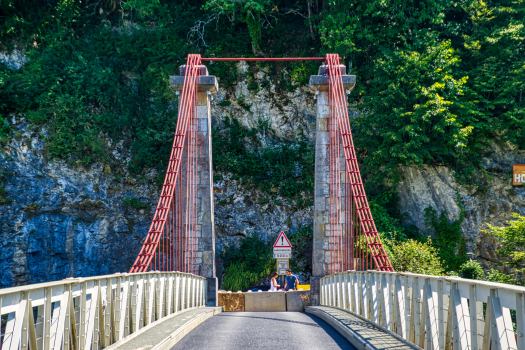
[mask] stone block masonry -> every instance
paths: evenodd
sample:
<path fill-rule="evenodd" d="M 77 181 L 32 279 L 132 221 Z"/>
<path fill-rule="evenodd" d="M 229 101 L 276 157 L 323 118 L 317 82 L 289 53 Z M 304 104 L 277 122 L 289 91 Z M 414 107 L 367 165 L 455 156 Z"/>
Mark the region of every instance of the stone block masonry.
<path fill-rule="evenodd" d="M 329 248 L 330 227 L 329 220 L 330 197 L 329 188 L 330 179 L 329 176 L 329 167 L 330 163 L 329 154 L 329 129 L 328 131 L 330 106 L 329 101 L 329 81 L 328 77 L 323 75 L 326 71 L 325 66 L 321 66 L 319 70 L 319 75 L 311 76 L 309 86 L 310 92 L 315 93 L 317 98 L 316 141 L 315 167 L 314 213 L 312 266 L 311 289 L 311 305 L 319 305 L 320 301 L 319 297 L 320 293 L 320 279 L 329 273 L 330 269 L 330 265 L 335 263 Z M 346 75 L 346 70 L 344 66 L 341 66 L 343 85 L 346 90 L 352 90 L 355 85 L 355 76 Z M 345 178 L 344 171 L 345 167 L 344 152 L 341 145 L 339 162 L 341 173 L 341 195 L 344 196 L 344 190 Z M 340 210 L 342 211 L 341 220 L 344 220 L 344 200 L 342 200 Z M 338 232 L 345 232 L 341 228 Z M 341 222 L 342 227 L 345 222 Z"/>
<path fill-rule="evenodd" d="M 197 189 L 196 203 L 197 211 L 197 225 L 195 226 L 194 243 L 197 248 L 195 259 L 197 273 L 207 279 L 207 305 L 216 306 L 218 299 L 217 295 L 218 287 L 215 265 L 215 236 L 213 190 L 212 144 L 211 131 L 211 116 L 210 105 L 211 95 L 218 91 L 218 85 L 216 77 L 207 75 L 207 68 L 203 65 L 200 73 L 206 73 L 198 77 L 197 126 Z M 176 91 L 182 90 L 184 79 L 184 65 L 181 69 L 181 76 L 170 76 L 170 85 Z M 182 171 L 183 175 L 187 169 L 183 167 Z M 188 156 L 184 154 L 183 158 Z"/>

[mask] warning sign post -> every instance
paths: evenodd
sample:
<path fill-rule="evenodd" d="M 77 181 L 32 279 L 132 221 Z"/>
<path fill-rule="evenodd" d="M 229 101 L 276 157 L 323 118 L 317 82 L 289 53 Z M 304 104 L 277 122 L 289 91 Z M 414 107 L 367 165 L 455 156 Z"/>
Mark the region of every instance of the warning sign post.
<path fill-rule="evenodd" d="M 283 231 L 279 234 L 279 235 L 276 241 L 273 246 L 273 257 L 277 259 L 287 259 L 291 258 L 291 253 L 292 247 L 287 237 L 286 236 Z"/>

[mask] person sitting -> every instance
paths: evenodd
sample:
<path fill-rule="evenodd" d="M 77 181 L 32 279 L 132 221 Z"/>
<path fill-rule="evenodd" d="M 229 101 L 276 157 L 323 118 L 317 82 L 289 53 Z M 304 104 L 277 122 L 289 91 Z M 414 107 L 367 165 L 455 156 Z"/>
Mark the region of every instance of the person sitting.
<path fill-rule="evenodd" d="M 278 275 L 275 271 L 271 276 L 271 286 L 269 291 L 278 291 L 278 288 L 281 286 L 277 283 L 276 279 Z"/>

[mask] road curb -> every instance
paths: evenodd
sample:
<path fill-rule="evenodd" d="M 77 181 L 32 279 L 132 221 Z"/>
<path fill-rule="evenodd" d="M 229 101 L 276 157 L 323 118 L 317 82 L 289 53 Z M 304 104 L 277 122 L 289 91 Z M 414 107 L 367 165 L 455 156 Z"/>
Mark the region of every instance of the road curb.
<path fill-rule="evenodd" d="M 179 311 L 158 320 L 157 320 L 122 339 L 106 348 L 106 350 L 117 350 L 117 349 L 143 334 L 159 324 L 172 318 L 193 310 L 200 308 L 204 309 L 207 307 L 194 307 Z M 222 311 L 222 307 L 216 307 L 212 309 L 204 311 L 193 318 L 180 327 L 174 332 L 160 343 L 154 347 L 156 350 L 158 346 L 168 340 L 179 330 L 184 331 L 182 330 L 189 325 L 193 327 L 190 330 L 183 335 L 185 335 L 199 324 L 208 318 Z M 194 325 L 191 325 L 191 322 L 199 321 L 199 318 L 207 315 L 211 314 Z M 174 344 L 180 340 L 184 336 L 181 336 Z"/>
<path fill-rule="evenodd" d="M 316 307 L 309 306 L 305 308 L 305 312 L 316 316 L 325 321 L 359 350 L 376 350 L 378 349 L 364 338 L 342 323 L 334 317 L 326 312 Z M 341 308 L 322 306 L 325 307 L 345 312 L 364 321 L 373 325 L 378 328 L 378 331 L 382 331 L 399 340 L 412 349 L 417 350 L 421 350 L 421 349 L 398 335 L 375 323 L 361 316 L 347 310 Z"/>
<path fill-rule="evenodd" d="M 213 316 L 222 312 L 222 307 L 216 307 L 206 311 L 196 316 L 187 322 L 176 330 L 171 334 L 156 345 L 150 350 L 169 350 L 180 341 L 183 337 L 189 333 L 195 328 L 209 318 Z"/>

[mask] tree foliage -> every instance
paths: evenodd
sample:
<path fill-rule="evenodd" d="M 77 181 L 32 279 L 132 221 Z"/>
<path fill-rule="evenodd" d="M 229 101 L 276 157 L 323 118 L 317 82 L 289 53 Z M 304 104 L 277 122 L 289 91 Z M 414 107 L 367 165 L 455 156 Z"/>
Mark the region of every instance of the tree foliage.
<path fill-rule="evenodd" d="M 272 254 L 272 247 L 271 243 L 265 242 L 259 237 L 255 235 L 251 235 L 241 240 L 238 245 L 227 245 L 221 253 L 221 258 L 225 271 L 224 278 L 222 282 L 222 289 L 235 291 L 247 289 L 261 282 L 268 277 L 271 272 L 275 269 L 275 261 Z"/>
<path fill-rule="evenodd" d="M 389 255 L 392 265 L 396 271 L 412 272 L 413 273 L 433 275 L 442 275 L 444 272 L 444 268 L 441 260 L 438 255 L 437 249 L 433 247 L 430 239 L 425 242 L 421 242 L 411 239 L 404 241 L 392 241 L 387 239 L 385 242 L 389 247 L 390 254 Z"/>
<path fill-rule="evenodd" d="M 445 164 L 456 168 L 456 176 L 466 182 L 491 140 L 509 141 L 521 147 L 525 147 L 523 79 L 525 66 L 524 27 L 525 11 L 523 1 L 480 2 L 472 0 L 343 1 L 292 3 L 282 0 L 204 0 L 192 2 L 170 0 L 70 1 L 8 0 L 1 3 L 0 39 L 3 50 L 24 49 L 29 61 L 20 71 L 0 68 L 0 117 L 5 120 L 10 113 L 25 114 L 33 123 L 49 125 L 49 156 L 88 163 L 111 158 L 106 141 L 124 139 L 133 151 L 132 170 L 165 165 L 160 155 L 167 151 L 176 115 L 166 78 L 189 52 L 225 56 L 259 55 L 280 56 L 315 56 L 330 52 L 338 52 L 359 80 L 350 100 L 360 115 L 352 121 L 365 172 L 379 182 L 399 180 L 399 165 Z M 296 63 L 288 65 L 289 78 L 305 83 L 315 65 Z M 230 66 L 220 63 L 217 74 L 223 76 Z M 8 127 L 0 119 L 0 138 Z"/>
<path fill-rule="evenodd" d="M 523 135 L 524 118 L 523 75 L 525 64 L 523 40 L 525 36 L 524 22 L 525 10 L 523 1 L 505 1 L 491 2 L 438 0 L 426 1 L 349 1 L 334 1 L 334 10 L 320 23 L 321 38 L 326 48 L 342 55 L 351 66 L 358 79 L 355 91 L 350 97 L 362 117 L 353 121 L 358 135 L 357 145 L 361 147 L 366 167 L 374 170 L 375 177 L 381 181 L 386 178 L 397 182 L 399 165 L 445 164 L 456 168 L 459 179 L 469 182 L 462 173 L 470 175 L 491 139 L 508 140 L 524 148 Z"/>
<path fill-rule="evenodd" d="M 470 0 L 346 0 L 293 2 L 282 0 L 132 0 L 122 1 L 6 0 L 0 2 L 0 49 L 5 57 L 14 52 L 23 52 L 26 62 L 19 70 L 0 63 L 0 143 L 13 137 L 11 122 L 13 115 L 24 117 L 41 131 L 48 157 L 87 165 L 97 162 L 107 163 L 118 172 L 124 167 L 138 175 L 155 168 L 161 172 L 165 170 L 177 117 L 177 100 L 168 85 L 167 77 L 175 72 L 190 51 L 207 56 L 321 56 L 328 52 L 338 52 L 351 73 L 357 75 L 357 84 L 349 99 L 358 116 L 351 120 L 366 183 L 375 180 L 376 189 L 397 184 L 402 166 L 436 164 L 448 165 L 463 183 L 472 183 L 479 160 L 492 143 L 510 142 L 520 148 L 525 148 L 525 44 L 525 3 L 521 0 L 480 1 Z M 300 192 L 311 193 L 313 186 L 313 147 L 303 140 L 283 141 L 273 137 L 269 146 L 260 144 L 260 130 L 243 130 L 233 119 L 225 123 L 226 131 L 215 130 L 213 147 L 216 167 L 268 192 L 275 188 L 296 200 L 297 207 L 311 204 Z M 460 234 L 460 222 L 449 223 L 444 215 L 428 211 L 429 224 L 436 232 L 435 246 L 448 269 L 458 269 L 465 261 Z M 293 90 L 316 72 L 316 63 L 297 63 L 267 65 L 281 93 Z M 377 196 L 370 203 L 381 231 L 410 236 L 399 224 L 400 215 L 394 211 L 395 201 Z M 219 77 L 222 89 L 238 79 L 234 64 L 220 63 L 209 67 Z M 130 159 L 116 161 L 112 147 L 118 142 L 131 151 Z M 520 256 L 502 248 L 511 263 L 522 261 Z M 250 91 L 257 91 L 261 82 L 249 81 Z M 419 247 L 414 241 L 406 247 Z"/>
<path fill-rule="evenodd" d="M 305 200 L 304 195 L 313 193 L 314 185 L 314 160 L 315 148 L 305 139 L 286 141 L 276 139 L 274 133 L 267 123 L 260 121 L 257 127 L 248 129 L 241 126 L 237 119 L 227 117 L 224 121 L 225 127 L 221 131 L 214 129 L 213 134 L 214 144 L 221 146 L 213 149 L 214 168 L 219 171 L 233 174 L 235 178 L 240 179 L 246 185 L 246 189 L 255 188 L 263 190 L 268 194 L 276 194 L 296 200 L 296 204 L 300 207 L 313 205 L 311 199 Z"/>
<path fill-rule="evenodd" d="M 513 216 L 513 220 L 509 220 L 508 226 L 494 226 L 487 223 L 488 229 L 484 232 L 487 234 L 496 237 L 500 245 L 500 249 L 496 250 L 499 255 L 505 259 L 501 263 L 504 265 L 522 272 L 525 271 L 525 216 L 514 213 Z"/>
<path fill-rule="evenodd" d="M 460 266 L 459 271 L 461 275 L 462 278 L 473 279 L 479 280 L 482 279 L 484 271 L 480 263 L 471 259 Z"/>

